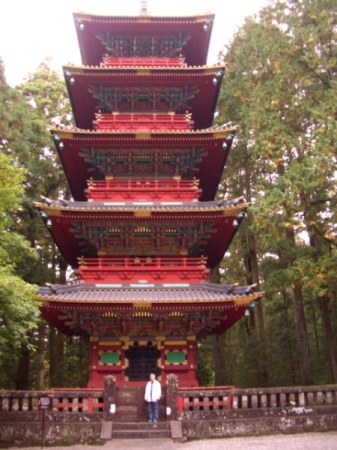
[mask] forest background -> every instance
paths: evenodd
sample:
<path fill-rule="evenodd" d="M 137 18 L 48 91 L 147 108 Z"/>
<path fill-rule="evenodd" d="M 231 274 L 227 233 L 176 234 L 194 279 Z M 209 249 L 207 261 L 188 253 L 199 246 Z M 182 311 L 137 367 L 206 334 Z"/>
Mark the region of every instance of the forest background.
<path fill-rule="evenodd" d="M 337 383 L 337 270 L 336 164 L 337 152 L 337 0 L 274 0 L 255 17 L 248 17 L 219 55 L 219 60 L 227 65 L 219 100 L 216 124 L 231 122 L 240 126 L 219 187 L 218 198 L 234 198 L 244 196 L 252 205 L 221 265 L 211 274 L 212 282 L 255 284 L 266 293 L 254 310 L 223 335 L 200 342 L 198 352 L 198 378 L 202 385 L 229 385 L 251 387 Z M 50 68 L 50 61 L 46 60 L 20 85 L 12 89 L 6 82 L 4 64 L 0 64 L 0 389 L 42 389 L 52 387 L 86 387 L 88 379 L 88 337 L 67 337 L 41 319 L 35 298 L 38 284 L 73 282 L 67 278 L 67 264 L 58 251 L 33 204 L 41 196 L 70 198 L 70 193 L 48 129 L 49 125 L 72 125 L 72 116 L 65 85 L 59 74 Z"/>

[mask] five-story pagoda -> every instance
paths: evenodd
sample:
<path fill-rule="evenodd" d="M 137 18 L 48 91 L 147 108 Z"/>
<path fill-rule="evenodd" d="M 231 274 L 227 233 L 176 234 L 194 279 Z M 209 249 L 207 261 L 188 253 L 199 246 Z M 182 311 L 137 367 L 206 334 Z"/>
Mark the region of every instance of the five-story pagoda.
<path fill-rule="evenodd" d="M 64 66 L 64 73 L 76 124 L 74 129 L 55 128 L 51 130 L 73 197 L 71 201 L 46 199 L 37 206 L 58 247 L 71 267 L 77 271 L 78 284 L 56 285 L 40 288 L 38 296 L 43 317 L 65 334 L 89 334 L 91 357 L 89 387 L 102 387 L 104 376 L 114 374 L 119 385 L 136 385 L 147 380 L 150 372 L 155 372 L 163 382 L 169 373 L 176 373 L 181 386 L 197 385 L 195 355 L 197 341 L 210 334 L 221 334 L 243 316 L 245 311 L 262 293 L 254 293 L 253 286 L 220 285 L 207 282 L 210 270 L 219 263 L 231 242 L 248 206 L 242 198 L 229 201 L 214 201 L 215 193 L 237 128 L 229 126 L 212 127 L 213 116 L 225 67 L 205 65 L 214 16 L 210 14 L 187 17 L 156 17 L 145 14 L 133 17 L 110 17 L 76 13 L 74 19 L 82 57 L 82 66 Z"/>

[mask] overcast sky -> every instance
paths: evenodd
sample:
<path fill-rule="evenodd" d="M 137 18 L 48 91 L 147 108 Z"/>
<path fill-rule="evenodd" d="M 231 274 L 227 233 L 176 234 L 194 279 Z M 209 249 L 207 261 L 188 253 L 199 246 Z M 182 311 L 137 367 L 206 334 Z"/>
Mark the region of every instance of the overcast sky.
<path fill-rule="evenodd" d="M 100 14 L 118 15 L 122 14 L 137 15 L 140 9 L 140 0 L 60 0 L 56 1 L 46 0 L 0 0 L 0 54 L 5 64 L 7 82 L 13 86 L 21 82 L 28 73 L 34 71 L 42 59 L 48 56 L 53 57 L 53 68 L 60 70 L 62 64 L 70 63 L 77 64 L 81 63 L 72 16 L 72 12 L 79 11 Z M 153 15 L 178 15 L 201 14 L 207 12 L 212 12 L 216 14 L 208 60 L 208 64 L 216 64 L 217 56 L 223 45 L 229 41 L 238 27 L 243 24 L 244 17 L 258 12 L 261 7 L 267 4 L 267 0 L 152 0 L 148 0 L 148 10 Z"/>

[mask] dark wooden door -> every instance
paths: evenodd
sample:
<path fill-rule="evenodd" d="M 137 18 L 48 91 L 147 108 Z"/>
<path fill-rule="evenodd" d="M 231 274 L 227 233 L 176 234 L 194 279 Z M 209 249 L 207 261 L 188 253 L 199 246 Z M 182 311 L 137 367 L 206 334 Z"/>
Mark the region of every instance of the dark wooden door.
<path fill-rule="evenodd" d="M 125 353 L 125 355 L 128 360 L 128 366 L 124 373 L 129 377 L 129 381 L 142 381 L 147 382 L 149 379 L 150 373 L 160 374 L 160 370 L 157 366 L 157 361 L 160 356 L 160 352 L 156 346 L 149 345 L 145 346 L 135 345 L 129 348 Z"/>

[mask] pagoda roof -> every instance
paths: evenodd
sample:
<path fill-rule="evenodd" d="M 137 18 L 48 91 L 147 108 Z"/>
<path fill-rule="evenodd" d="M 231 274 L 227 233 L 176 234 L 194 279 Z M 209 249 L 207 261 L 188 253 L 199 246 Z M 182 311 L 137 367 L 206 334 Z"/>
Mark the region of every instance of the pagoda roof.
<path fill-rule="evenodd" d="M 171 165 L 165 164 L 165 173 L 155 173 L 153 164 L 148 164 L 148 169 L 142 164 L 142 178 L 172 178 L 179 175 L 182 179 L 191 179 L 195 177 L 200 180 L 199 186 L 202 191 L 201 200 L 206 201 L 213 200 L 230 150 L 237 127 L 230 126 L 194 131 L 164 131 L 142 132 L 90 131 L 71 129 L 52 128 L 51 132 L 68 181 L 73 198 L 78 201 L 85 200 L 84 192 L 87 187 L 86 179 L 93 177 L 100 179 L 108 177 L 137 179 L 137 168 L 140 164 L 137 160 L 138 153 L 146 154 L 154 160 L 155 153 L 171 155 L 172 161 Z M 134 173 L 123 175 L 120 160 L 117 168 L 116 157 L 122 153 L 133 155 L 132 163 Z M 111 168 L 104 168 L 100 165 L 99 174 L 90 159 L 90 156 L 98 158 L 109 157 L 112 162 Z M 189 158 L 189 165 L 184 165 L 182 155 Z M 175 158 L 180 158 L 180 163 L 176 164 Z M 196 151 L 195 157 L 191 154 Z"/>
<path fill-rule="evenodd" d="M 83 202 L 68 200 L 57 201 L 44 197 L 45 203 L 41 203 L 35 202 L 35 205 L 42 210 L 52 213 L 57 211 L 66 212 L 93 212 L 128 212 L 132 213 L 141 212 L 158 213 L 173 212 L 220 212 L 224 215 L 229 215 L 241 211 L 249 206 L 249 203 L 245 203 L 241 198 L 229 201 L 221 200 L 205 202 L 200 201 L 184 202 L 149 202 L 145 201 L 131 202 L 90 202 L 92 201 Z"/>
<path fill-rule="evenodd" d="M 63 66 L 69 96 L 73 111 L 76 126 L 83 129 L 92 129 L 95 115 L 99 110 L 105 113 L 118 112 L 122 113 L 143 112 L 169 112 L 184 113 L 191 110 L 196 129 L 202 129 L 211 126 L 224 72 L 224 65 L 192 67 L 155 67 L 100 67 L 72 66 Z"/>
<path fill-rule="evenodd" d="M 207 57 L 214 18 L 214 14 L 208 13 L 200 15 L 182 16 L 153 16 L 145 14 L 134 16 L 114 16 L 98 15 L 76 12 L 73 15 L 83 64 L 98 65 L 102 61 L 103 55 L 109 52 L 109 51 L 97 34 L 108 34 L 116 39 L 128 36 L 161 36 L 164 38 L 168 36 L 182 35 L 188 35 L 189 38 L 185 45 L 181 48 L 180 52 L 185 58 L 188 64 L 195 65 L 205 64 Z"/>
<path fill-rule="evenodd" d="M 241 198 L 230 201 L 198 202 L 82 202 L 45 200 L 46 203 L 35 203 L 60 250 L 69 264 L 75 267 L 79 266 L 77 258 L 83 256 L 93 257 L 100 256 L 118 256 L 127 255 L 134 256 L 151 255 L 172 256 L 176 255 L 195 256 L 208 256 L 208 267 L 213 267 L 220 262 L 232 239 L 249 205 Z"/>
<path fill-rule="evenodd" d="M 64 303 L 82 305 L 90 305 L 92 304 L 105 306 L 108 304 L 117 308 L 123 305 L 127 305 L 135 307 L 155 307 L 159 304 L 172 305 L 193 304 L 192 307 L 198 304 L 212 303 L 233 302 L 234 305 L 246 305 L 263 296 L 262 292 L 254 293 L 254 286 L 239 286 L 232 284 L 219 284 L 204 282 L 202 283 L 152 283 L 146 284 L 142 283 L 134 284 L 93 284 L 81 283 L 69 285 L 52 285 L 44 287 L 39 287 L 38 296 L 38 300 L 43 302 Z"/>
<path fill-rule="evenodd" d="M 167 322 L 170 313 L 176 312 L 175 327 L 183 334 L 191 330 L 191 321 L 194 322 L 193 327 L 201 338 L 209 334 L 221 334 L 244 315 L 244 311 L 255 301 L 262 297 L 263 292 L 254 292 L 255 286 L 242 286 L 205 283 L 190 283 L 137 284 L 107 285 L 100 284 L 51 285 L 47 287 L 40 287 L 37 298 L 41 303 L 42 315 L 51 323 L 62 331 L 68 334 L 75 334 L 83 331 L 93 333 L 97 328 L 114 330 L 117 334 L 123 332 L 122 321 L 129 319 L 137 320 L 138 316 L 148 330 L 157 331 L 159 319 Z M 115 322 L 111 322 L 111 317 L 115 318 Z M 134 322 L 128 326 L 134 327 Z M 186 325 L 186 318 L 190 319 Z M 168 330 L 171 325 L 167 324 Z"/>

